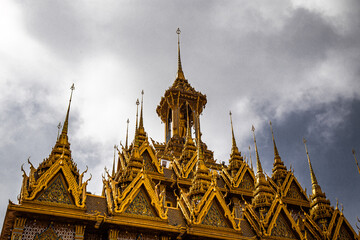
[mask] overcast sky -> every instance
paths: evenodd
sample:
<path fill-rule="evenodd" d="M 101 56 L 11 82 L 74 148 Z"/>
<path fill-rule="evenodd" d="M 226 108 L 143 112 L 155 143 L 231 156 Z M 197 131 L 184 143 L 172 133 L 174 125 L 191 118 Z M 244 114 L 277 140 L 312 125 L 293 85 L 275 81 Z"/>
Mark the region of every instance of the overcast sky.
<path fill-rule="evenodd" d="M 208 102 L 201 118 L 202 139 L 214 153 L 217 161 L 228 161 L 231 145 L 229 110 L 233 112 L 234 130 L 239 149 L 248 156 L 248 146 L 253 147 L 251 124 L 255 125 L 260 157 L 265 171 L 270 176 L 273 160 L 271 134 L 268 122 L 272 121 L 278 148 L 282 159 L 288 168 L 291 164 L 299 181 L 304 188 L 311 189 L 309 170 L 302 138 L 307 138 L 310 156 L 318 182 L 334 207 L 337 197 L 344 206 L 344 214 L 353 225 L 360 214 L 360 178 L 350 149 L 355 148 L 360 161 L 360 2 L 355 0 L 339 0 L 208 1 L 19 1 L 1 0 L 0 5 L 0 159 L 2 166 L 0 170 L 0 221 L 1 227 L 9 198 L 16 203 L 22 180 L 21 166 L 29 156 L 36 166 L 49 155 L 56 140 L 58 123 L 64 121 L 72 82 L 75 86 L 70 116 L 69 133 L 73 158 L 82 172 L 87 164 L 93 176 L 87 189 L 93 193 L 101 194 L 102 185 L 101 176 L 104 166 L 112 167 L 113 145 L 125 141 L 126 119 L 130 119 L 129 136 L 133 138 L 136 108 L 135 101 L 144 89 L 144 125 L 148 135 L 157 141 L 164 141 L 164 127 L 155 111 L 161 97 L 175 79 L 177 67 L 177 27 L 181 29 L 181 52 L 184 74 L 194 88 L 207 95 Z"/>

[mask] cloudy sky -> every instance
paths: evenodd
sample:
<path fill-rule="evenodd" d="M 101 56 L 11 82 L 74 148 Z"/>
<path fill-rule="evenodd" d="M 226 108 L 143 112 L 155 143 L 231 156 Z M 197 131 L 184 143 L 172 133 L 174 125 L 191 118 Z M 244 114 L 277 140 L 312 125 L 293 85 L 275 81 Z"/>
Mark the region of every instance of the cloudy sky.
<path fill-rule="evenodd" d="M 360 214 L 360 178 L 350 149 L 355 149 L 360 160 L 360 2 L 355 0 L 336 0 L 212 1 L 68 1 L 18 1 L 2 0 L 0 4 L 0 136 L 0 177 L 0 220 L 1 226 L 9 199 L 16 203 L 22 180 L 20 168 L 30 155 L 35 166 L 48 156 L 56 140 L 58 123 L 64 120 L 72 82 L 75 86 L 70 118 L 69 135 L 73 157 L 82 171 L 87 164 L 93 177 L 87 189 L 93 193 L 101 194 L 101 175 L 105 166 L 112 167 L 113 145 L 125 140 L 126 118 L 130 119 L 129 136 L 133 137 L 136 108 L 135 101 L 144 89 L 144 125 L 149 136 L 158 141 L 164 141 L 164 127 L 155 111 L 162 95 L 175 79 L 177 64 L 177 27 L 181 28 L 181 49 L 183 68 L 186 77 L 195 89 L 207 95 L 208 102 L 201 119 L 203 139 L 219 161 L 228 161 L 231 145 L 231 134 L 228 111 L 232 110 L 236 138 L 240 150 L 248 157 L 248 145 L 253 146 L 251 124 L 255 125 L 260 156 L 265 171 L 270 176 L 273 159 L 271 134 L 268 122 L 272 121 L 279 152 L 287 167 L 292 166 L 299 181 L 304 188 L 311 189 L 309 170 L 302 139 L 306 138 L 315 173 L 323 190 L 334 206 L 337 198 L 344 206 L 344 214 L 353 225 Z"/>

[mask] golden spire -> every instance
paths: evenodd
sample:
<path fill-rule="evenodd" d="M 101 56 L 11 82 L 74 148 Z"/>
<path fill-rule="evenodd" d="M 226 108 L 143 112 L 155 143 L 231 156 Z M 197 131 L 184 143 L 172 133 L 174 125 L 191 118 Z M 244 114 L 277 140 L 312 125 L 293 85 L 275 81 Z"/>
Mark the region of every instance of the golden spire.
<path fill-rule="evenodd" d="M 141 104 L 140 118 L 139 127 L 139 131 L 143 131 L 142 132 L 144 131 L 143 122 L 143 100 L 144 90 L 142 90 L 141 95 L 142 93 Z"/>
<path fill-rule="evenodd" d="M 136 102 L 137 108 L 136 117 L 136 121 L 135 134 L 137 132 L 138 128 L 138 107 L 140 103 L 139 104 L 139 99 L 137 99 Z"/>
<path fill-rule="evenodd" d="M 232 119 L 232 115 L 231 110 L 229 113 L 231 125 L 232 137 L 232 153 L 238 153 L 238 149 L 236 143 L 235 137 L 234 135 L 233 124 Z"/>
<path fill-rule="evenodd" d="M 58 128 L 57 141 L 59 138 L 61 125 L 61 122 L 60 121 L 57 127 Z"/>
<path fill-rule="evenodd" d="M 272 178 L 278 185 L 282 185 L 283 182 L 286 177 L 287 173 L 287 170 L 284 164 L 281 160 L 281 158 L 278 152 L 275 140 L 271 121 L 269 121 L 270 126 L 271 130 L 273 143 L 274 147 L 274 160 L 272 172 Z"/>
<path fill-rule="evenodd" d="M 280 158 L 277 148 L 276 143 L 274 137 L 273 129 L 272 127 L 272 123 L 270 120 L 269 122 L 271 130 L 273 143 L 274 147 L 274 153 L 275 159 L 276 159 Z"/>
<path fill-rule="evenodd" d="M 308 160 L 310 171 L 312 186 L 312 191 L 310 209 L 310 213 L 313 218 L 316 222 L 318 219 L 321 223 L 326 225 L 326 222 L 330 219 L 332 215 L 333 209 L 330 205 L 330 201 L 326 199 L 326 196 L 324 192 L 322 192 L 321 188 L 318 183 L 312 167 L 307 147 L 305 138 L 303 138 L 303 140 Z"/>
<path fill-rule="evenodd" d="M 352 148 L 352 152 L 354 156 L 355 160 L 358 170 L 358 171 L 360 175 L 360 168 L 355 154 L 355 150 L 353 149 Z"/>
<path fill-rule="evenodd" d="M 304 137 L 303 140 L 305 147 L 306 152 L 309 166 L 310 170 L 312 185 L 315 186 L 313 185 L 318 185 L 318 183 L 314 172 L 312 166 L 309 156 L 309 155 L 306 143 L 307 143 L 306 139 Z"/>
<path fill-rule="evenodd" d="M 254 140 L 255 148 L 257 163 L 257 173 L 261 173 L 263 172 L 261 164 L 259 157 L 257 146 L 255 135 L 255 128 L 252 124 L 252 128 Z"/>
<path fill-rule="evenodd" d="M 177 79 L 180 79 L 185 80 L 184 74 L 182 68 L 181 62 L 180 51 L 180 34 L 181 32 L 179 28 L 178 28 L 176 32 L 178 36 L 178 66 Z"/>
<path fill-rule="evenodd" d="M 73 83 L 70 89 L 71 89 L 71 94 L 70 96 L 68 108 L 66 116 L 63 127 L 62 134 L 66 134 L 67 135 L 68 128 L 68 124 L 69 114 L 72 97 L 73 91 L 75 89 L 74 84 L 75 83 Z"/>
<path fill-rule="evenodd" d="M 115 175 L 115 156 L 117 147 L 118 146 L 114 145 L 114 151 L 113 164 L 112 173 L 112 177 L 116 176 Z"/>
<path fill-rule="evenodd" d="M 129 123 L 129 119 L 127 119 L 127 123 L 126 138 L 125 148 L 127 151 L 128 147 L 128 131 Z"/>

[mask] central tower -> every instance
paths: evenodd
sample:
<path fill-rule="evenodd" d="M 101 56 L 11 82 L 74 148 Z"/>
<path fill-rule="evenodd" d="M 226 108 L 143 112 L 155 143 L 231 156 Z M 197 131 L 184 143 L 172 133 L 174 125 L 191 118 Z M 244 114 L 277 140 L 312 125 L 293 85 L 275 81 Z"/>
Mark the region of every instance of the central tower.
<path fill-rule="evenodd" d="M 178 68 L 176 78 L 173 84 L 165 93 L 156 109 L 157 113 L 165 125 L 165 143 L 167 144 L 172 141 L 176 145 L 178 144 L 183 145 L 186 137 L 187 131 L 194 127 L 197 139 L 199 121 L 199 116 L 205 106 L 207 101 L 206 96 L 196 90 L 190 85 L 185 77 L 182 69 L 180 53 L 180 29 L 178 28 L 176 32 L 178 35 Z M 187 122 L 187 118 L 189 118 L 189 123 Z"/>

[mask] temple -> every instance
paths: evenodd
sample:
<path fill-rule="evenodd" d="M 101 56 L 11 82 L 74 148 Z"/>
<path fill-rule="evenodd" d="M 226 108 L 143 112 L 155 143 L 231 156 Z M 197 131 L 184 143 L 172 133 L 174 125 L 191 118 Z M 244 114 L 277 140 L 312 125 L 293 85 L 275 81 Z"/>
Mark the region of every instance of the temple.
<path fill-rule="evenodd" d="M 91 179 L 91 175 L 79 170 L 71 154 L 68 132 L 71 102 L 74 86 L 72 86 L 70 98 L 62 129 L 49 156 L 41 162 L 37 168 L 28 160 L 30 170 L 26 172 L 22 166 L 23 180 L 17 204 L 9 201 L 0 239 L 25 240 L 85 239 L 89 240 L 152 239 L 166 240 L 177 239 L 333 239 L 345 240 L 360 239 L 337 205 L 333 208 L 317 181 L 305 141 L 304 161 L 308 161 L 313 193 L 309 197 L 292 172 L 281 158 L 277 148 L 271 123 L 272 142 L 274 149 L 274 158 L 271 176 L 267 176 L 262 167 L 254 126 L 252 128 L 256 165 L 254 170 L 251 155 L 247 161 L 237 146 L 231 112 L 230 119 L 232 146 L 229 146 L 230 159 L 224 159 L 226 163 L 219 164 L 214 160 L 213 153 L 202 140 L 201 122 L 200 116 L 207 102 L 207 96 L 192 88 L 183 71 L 180 55 L 180 31 L 178 28 L 178 68 L 175 81 L 165 92 L 156 110 L 164 125 L 164 141 L 157 142 L 149 137 L 146 130 L 143 113 L 143 99 L 137 101 L 136 127 L 133 140 L 129 144 L 127 131 L 125 145 L 115 146 L 115 151 L 113 167 L 102 176 L 103 190 L 101 195 L 93 195 L 87 191 L 87 184 Z"/>

